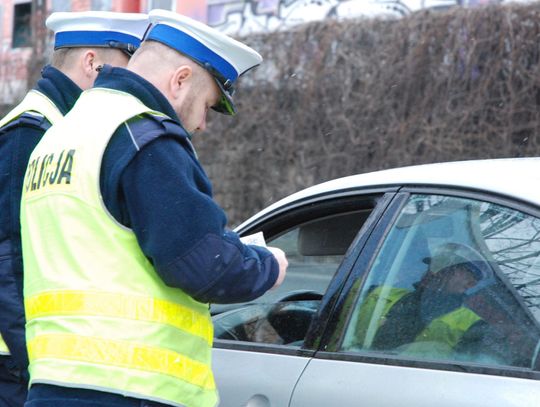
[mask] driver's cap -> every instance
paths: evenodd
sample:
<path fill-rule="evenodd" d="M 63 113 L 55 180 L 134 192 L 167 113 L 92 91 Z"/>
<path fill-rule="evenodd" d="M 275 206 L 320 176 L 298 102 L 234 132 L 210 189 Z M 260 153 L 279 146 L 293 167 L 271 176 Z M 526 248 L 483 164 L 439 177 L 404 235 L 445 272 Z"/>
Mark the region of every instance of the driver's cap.
<path fill-rule="evenodd" d="M 452 266 L 470 263 L 471 265 L 471 269 L 477 278 L 482 277 L 477 274 L 478 264 L 485 262 L 483 256 L 476 250 L 469 246 L 458 243 L 446 243 L 435 248 L 431 257 L 425 259 L 425 262 L 429 264 L 429 269 L 431 273 L 435 273 Z"/>

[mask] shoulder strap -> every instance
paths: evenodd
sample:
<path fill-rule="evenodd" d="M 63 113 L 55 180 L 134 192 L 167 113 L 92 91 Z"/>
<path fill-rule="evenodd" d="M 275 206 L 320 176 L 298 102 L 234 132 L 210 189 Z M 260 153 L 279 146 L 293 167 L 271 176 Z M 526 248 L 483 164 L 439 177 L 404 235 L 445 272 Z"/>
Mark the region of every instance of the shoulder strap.
<path fill-rule="evenodd" d="M 26 126 L 30 126 L 41 130 L 45 132 L 51 127 L 51 123 L 42 115 L 38 113 L 30 112 L 30 111 L 24 113 L 4 126 L 0 128 L 0 133 L 4 133 L 9 131 L 12 129 L 21 125 Z"/>
<path fill-rule="evenodd" d="M 0 121 L 0 128 L 3 127 L 23 114 L 29 112 L 37 113 L 45 117 L 49 122 L 53 124 L 64 116 L 50 99 L 42 93 L 36 90 L 32 90 L 27 93 L 24 99 L 1 120 Z"/>
<path fill-rule="evenodd" d="M 153 112 L 149 112 L 139 116 L 138 116 L 128 121 L 127 123 L 133 136 L 138 148 L 141 148 L 148 143 L 164 133 L 175 136 L 184 141 L 189 151 L 197 158 L 197 154 L 194 147 L 191 142 L 188 132 L 178 123 L 174 120 L 167 116 Z"/>

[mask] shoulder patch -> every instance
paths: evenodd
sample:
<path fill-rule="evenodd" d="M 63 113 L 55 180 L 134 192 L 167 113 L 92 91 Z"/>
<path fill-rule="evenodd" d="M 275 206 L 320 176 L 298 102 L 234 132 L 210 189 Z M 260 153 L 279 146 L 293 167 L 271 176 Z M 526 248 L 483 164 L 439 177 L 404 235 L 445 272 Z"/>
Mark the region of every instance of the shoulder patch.
<path fill-rule="evenodd" d="M 190 145 L 188 133 L 184 130 L 182 126 L 166 116 L 162 116 L 145 113 L 145 114 L 137 116 L 125 122 L 125 125 L 137 149 L 140 149 L 145 145 L 157 138 L 164 135 L 178 138 Z"/>
<path fill-rule="evenodd" d="M 10 122 L 0 129 L 0 133 L 4 133 L 13 129 L 19 126 L 27 126 L 42 130 L 44 133 L 51 127 L 51 123 L 46 119 L 44 115 L 36 112 L 29 111 L 22 114 L 18 117 Z"/>

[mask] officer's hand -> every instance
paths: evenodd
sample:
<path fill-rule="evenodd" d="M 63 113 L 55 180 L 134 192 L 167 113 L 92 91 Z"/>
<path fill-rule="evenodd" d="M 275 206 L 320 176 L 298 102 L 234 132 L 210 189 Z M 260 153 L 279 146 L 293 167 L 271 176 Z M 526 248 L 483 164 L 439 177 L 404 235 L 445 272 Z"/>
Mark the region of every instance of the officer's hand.
<path fill-rule="evenodd" d="M 267 247 L 268 250 L 272 252 L 277 261 L 279 265 L 279 274 L 277 279 L 272 289 L 279 287 L 283 281 L 285 277 L 288 264 L 285 254 L 282 250 L 276 247 Z"/>

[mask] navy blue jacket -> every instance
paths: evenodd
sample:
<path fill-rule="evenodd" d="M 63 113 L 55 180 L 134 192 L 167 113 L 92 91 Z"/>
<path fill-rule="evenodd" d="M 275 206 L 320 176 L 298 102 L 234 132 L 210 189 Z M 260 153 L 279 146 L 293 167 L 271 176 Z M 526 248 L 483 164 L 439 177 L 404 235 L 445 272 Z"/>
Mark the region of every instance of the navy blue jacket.
<path fill-rule="evenodd" d="M 180 288 L 200 302 L 225 303 L 249 301 L 261 295 L 275 283 L 279 270 L 277 262 L 271 253 L 265 248 L 245 245 L 241 243 L 236 233 L 226 230 L 226 215 L 213 199 L 211 185 L 195 154 L 188 135 L 168 101 L 152 84 L 134 73 L 125 69 L 105 66 L 93 86 L 114 89 L 130 93 L 151 109 L 166 114 L 170 119 L 165 120 L 149 115 L 134 118 L 118 128 L 106 148 L 102 162 L 100 184 L 105 206 L 117 221 L 133 230 L 141 248 L 165 283 L 170 286 Z"/>
<path fill-rule="evenodd" d="M 25 322 L 22 292 L 23 269 L 22 260 L 19 216 L 20 212 L 20 202 L 24 175 L 30 154 L 46 130 L 50 125 L 45 118 L 38 118 L 34 115 L 23 115 L 0 130 L 0 209 L 0 278 L 0 333 L 11 351 L 13 361 L 22 372 L 26 371 L 28 364 L 28 360 L 25 342 L 24 326 Z M 37 84 L 36 89 L 46 95 L 58 107 L 62 114 L 66 114 L 74 104 L 81 92 L 80 88 L 66 76 L 55 68 L 48 66 L 43 69 L 41 78 Z"/>

